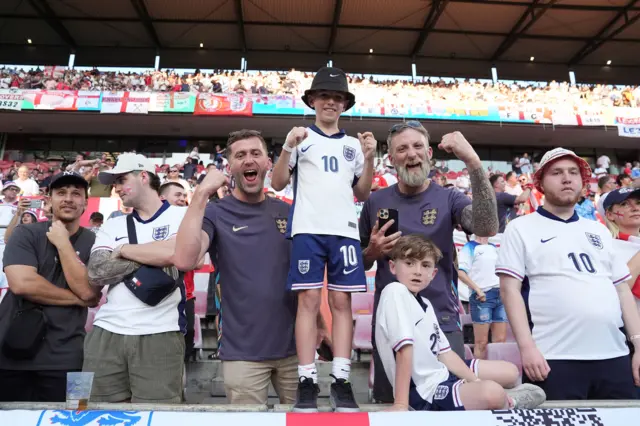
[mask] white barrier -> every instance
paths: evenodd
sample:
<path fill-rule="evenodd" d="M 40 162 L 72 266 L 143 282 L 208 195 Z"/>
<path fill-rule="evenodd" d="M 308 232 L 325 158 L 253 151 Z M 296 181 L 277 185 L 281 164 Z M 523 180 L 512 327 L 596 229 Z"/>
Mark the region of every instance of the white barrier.
<path fill-rule="evenodd" d="M 303 414 L 264 412 L 209 412 L 153 411 L 83 411 L 79 412 L 59 410 L 32 411 L 22 410 L 0 411 L 0 426 L 70 426 L 74 425 L 89 426 L 171 426 L 180 425 L 199 426 L 224 425 L 245 426 L 302 426 L 331 424 L 331 426 L 387 426 L 392 425 L 415 426 L 436 425 L 459 426 L 545 426 L 550 425 L 575 426 L 629 426 L 637 424 L 640 414 L 640 408 L 585 408 L 551 409 L 444 412 L 403 412 L 397 413 L 379 412 L 343 414 L 333 413 Z"/>

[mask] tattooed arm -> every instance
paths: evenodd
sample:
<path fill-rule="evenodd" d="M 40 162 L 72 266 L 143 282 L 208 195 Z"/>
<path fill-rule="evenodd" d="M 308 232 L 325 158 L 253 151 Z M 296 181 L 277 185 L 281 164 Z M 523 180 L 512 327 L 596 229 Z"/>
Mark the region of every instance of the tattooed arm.
<path fill-rule="evenodd" d="M 489 237 L 497 234 L 499 225 L 495 192 L 492 187 L 480 163 L 479 164 L 474 168 L 469 167 L 469 173 L 473 197 L 471 205 L 465 207 L 462 212 L 460 223 L 465 230 L 471 231 L 478 236 Z"/>
<path fill-rule="evenodd" d="M 112 285 L 121 282 L 123 278 L 139 269 L 141 265 L 135 262 L 114 256 L 112 251 L 104 249 L 93 252 L 90 257 L 87 267 L 88 271 L 89 283 L 93 286 L 102 287 L 108 285 Z"/>

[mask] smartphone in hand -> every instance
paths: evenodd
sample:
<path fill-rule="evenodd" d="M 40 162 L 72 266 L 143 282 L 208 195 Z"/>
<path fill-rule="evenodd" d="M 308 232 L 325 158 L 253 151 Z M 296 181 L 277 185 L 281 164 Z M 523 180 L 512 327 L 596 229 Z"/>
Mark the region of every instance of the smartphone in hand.
<path fill-rule="evenodd" d="M 393 220 L 394 222 L 385 233 L 385 236 L 391 235 L 399 231 L 399 214 L 397 209 L 392 209 L 379 209 L 377 213 L 379 228 L 381 228 L 390 221 Z"/>

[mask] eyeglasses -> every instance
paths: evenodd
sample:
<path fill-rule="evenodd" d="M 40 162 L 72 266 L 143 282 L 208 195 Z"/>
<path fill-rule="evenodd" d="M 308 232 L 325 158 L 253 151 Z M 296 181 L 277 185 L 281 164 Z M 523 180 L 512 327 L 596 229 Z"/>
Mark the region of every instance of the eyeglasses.
<path fill-rule="evenodd" d="M 179 171 L 177 170 L 170 170 L 171 173 L 176 173 Z"/>
<path fill-rule="evenodd" d="M 389 130 L 389 134 L 392 134 L 404 129 L 409 128 L 417 129 L 421 129 L 423 128 L 422 124 L 418 121 L 412 120 L 404 122 L 400 123 L 399 123 L 392 126 Z"/>

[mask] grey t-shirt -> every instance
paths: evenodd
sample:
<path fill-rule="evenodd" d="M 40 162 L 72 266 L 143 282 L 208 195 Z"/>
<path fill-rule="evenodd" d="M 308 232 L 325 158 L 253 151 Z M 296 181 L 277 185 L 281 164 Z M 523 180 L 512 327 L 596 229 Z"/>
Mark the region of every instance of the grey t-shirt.
<path fill-rule="evenodd" d="M 291 242 L 285 236 L 290 206 L 286 202 L 268 197 L 261 203 L 251 204 L 242 202 L 230 195 L 207 206 L 203 222 L 203 230 L 209 235 L 210 241 L 209 253 L 216 269 L 220 273 L 222 334 L 220 356 L 222 360 L 262 361 L 284 358 L 295 354 L 294 329 L 296 310 L 295 294 L 287 289 L 287 280 L 290 261 Z"/>
<path fill-rule="evenodd" d="M 38 354 L 32 360 L 20 361 L 5 358 L 0 351 L 0 369 L 19 370 L 81 370 L 83 362 L 83 347 L 87 314 L 87 308 L 76 306 L 56 306 L 44 305 L 43 310 L 48 322 L 46 336 Z M 45 237 L 51 222 L 40 222 L 38 223 L 18 226 L 14 231 L 5 249 L 3 263 L 5 268 L 12 265 L 23 265 L 35 267 L 38 273 L 48 281 L 60 288 L 69 288 L 57 256 L 57 249 Z M 90 252 L 95 240 L 95 234 L 87 229 L 81 228 L 72 238 L 74 248 L 80 259 L 86 264 L 89 260 Z M 9 291 L 0 304 L 0 340 L 2 340 L 7 329 L 18 298 Z"/>
<path fill-rule="evenodd" d="M 399 192 L 397 184 L 374 192 L 365 203 L 360 218 L 359 227 L 362 247 L 366 247 L 369 242 L 371 231 L 376 224 L 378 209 L 390 208 L 398 210 L 398 226 L 403 235 L 419 234 L 431 239 L 444 255 L 437 265 L 438 271 L 430 285 L 420 293 L 432 303 L 443 331 L 448 332 L 459 331 L 460 327 L 458 314 L 457 273 L 453 263 L 455 250 L 453 239 L 453 232 L 455 225 L 460 223 L 462 210 L 471 204 L 471 200 L 459 191 L 432 184 L 423 192 L 409 197 Z M 396 279 L 389 269 L 389 258 L 377 262 L 376 281 L 376 301 L 385 286 Z"/>

